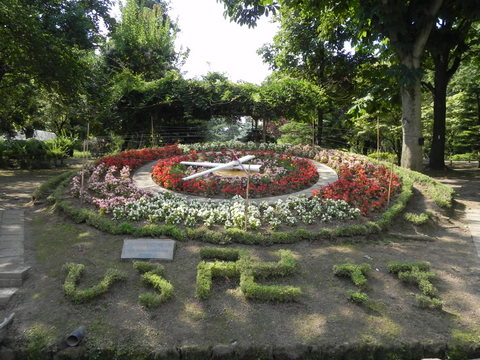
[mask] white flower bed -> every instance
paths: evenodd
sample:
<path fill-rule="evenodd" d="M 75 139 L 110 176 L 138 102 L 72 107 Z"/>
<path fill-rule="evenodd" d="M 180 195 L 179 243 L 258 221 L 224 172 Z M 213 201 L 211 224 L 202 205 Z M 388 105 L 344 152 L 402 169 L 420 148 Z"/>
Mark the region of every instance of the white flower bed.
<path fill-rule="evenodd" d="M 221 202 L 188 200 L 172 194 L 158 194 L 151 197 L 144 197 L 135 201 L 128 202 L 113 209 L 113 215 L 115 219 L 130 220 L 136 221 L 141 220 L 147 220 L 151 222 L 164 222 L 168 224 L 180 224 L 191 227 L 201 224 L 210 227 L 216 224 L 223 225 L 227 228 L 235 227 L 243 228 L 245 224 L 245 202 L 241 197 L 237 196 L 231 200 L 226 200 Z M 259 229 L 263 225 L 276 230 L 282 224 L 294 226 L 300 223 L 311 224 L 319 221 L 324 222 L 335 220 L 348 220 L 357 218 L 360 214 L 360 210 L 352 207 L 342 200 L 320 200 L 316 198 L 301 197 L 290 197 L 285 201 L 279 200 L 273 204 L 263 202 L 259 204 L 250 203 L 248 209 L 248 229 Z"/>

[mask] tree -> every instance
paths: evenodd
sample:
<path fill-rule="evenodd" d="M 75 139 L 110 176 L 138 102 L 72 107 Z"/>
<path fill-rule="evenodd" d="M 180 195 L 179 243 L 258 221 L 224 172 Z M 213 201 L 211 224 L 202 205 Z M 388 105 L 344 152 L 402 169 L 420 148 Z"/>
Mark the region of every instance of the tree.
<path fill-rule="evenodd" d="M 79 84 L 82 79 L 80 75 L 83 64 L 82 59 L 84 50 L 92 50 L 101 42 L 100 27 L 101 20 L 109 26 L 113 22 L 108 13 L 111 0 L 93 0 L 88 2 L 79 0 L 61 0 L 31 1 L 5 0 L 0 9 L 0 37 L 2 41 L 0 45 L 0 89 L 5 87 L 4 78 L 15 79 L 7 85 L 10 87 L 19 82 L 26 82 L 33 80 L 42 86 L 66 93 L 71 93 Z"/>
<path fill-rule="evenodd" d="M 26 130 L 32 130 L 38 121 L 39 103 L 37 96 L 43 88 L 62 97 L 73 99 L 81 92 L 87 81 L 88 69 L 87 55 L 97 47 L 102 40 L 100 26 L 102 22 L 109 28 L 114 20 L 109 15 L 110 0 L 46 0 L 42 1 L 12 0 L 4 0 L 0 6 L 0 89 L 0 100 L 2 107 L 0 111 L 0 119 L 2 131 L 12 131 L 22 127 Z"/>
<path fill-rule="evenodd" d="M 430 168 L 439 169 L 444 169 L 446 125 L 446 101 L 448 84 L 458 68 L 465 54 L 476 41 L 479 33 L 479 27 L 473 27 L 474 22 L 480 20 L 480 7 L 476 1 L 465 0 L 460 2 L 451 0 L 445 0 L 439 13 L 439 19 L 433 28 L 426 47 L 433 63 L 434 83 L 424 82 L 425 86 L 431 91 L 433 96 L 434 116 L 431 147 L 429 161 Z"/>
<path fill-rule="evenodd" d="M 291 77 L 306 80 L 321 88 L 324 93 L 324 99 L 317 107 L 317 118 L 316 123 L 317 129 L 316 140 L 319 145 L 323 145 L 329 140 L 338 141 L 338 128 L 333 129 L 332 125 L 339 125 L 338 119 L 342 118 L 346 110 L 352 104 L 353 88 L 353 80 L 356 70 L 360 64 L 368 60 L 372 56 L 361 53 L 354 54 L 343 49 L 344 45 L 342 38 L 337 38 L 335 42 L 325 42 L 319 36 L 320 19 L 310 14 L 303 14 L 293 9 L 283 6 L 277 13 L 276 20 L 280 22 L 280 29 L 274 37 L 272 44 L 266 45 L 259 50 L 265 62 L 269 64 L 271 69 Z"/>
<path fill-rule="evenodd" d="M 143 0 L 127 0 L 125 6 L 121 7 L 121 21 L 114 29 L 111 40 L 106 49 L 106 62 L 113 71 L 118 72 L 127 69 L 137 75 L 142 75 L 148 81 L 161 78 L 169 71 L 177 68 L 185 58 L 186 53 L 176 52 L 174 44 L 175 34 L 180 30 L 167 14 L 167 6 L 162 2 L 147 2 Z"/>
<path fill-rule="evenodd" d="M 430 32 L 437 19 L 437 14 L 444 0 L 410 1 L 384 0 L 380 1 L 372 0 L 362 1 L 348 0 L 340 2 L 331 0 L 279 0 L 278 2 L 270 0 L 222 0 L 225 6 L 227 15 L 239 23 L 254 25 L 259 17 L 277 8 L 278 4 L 292 8 L 304 14 L 310 14 L 322 20 L 322 35 L 326 39 L 335 39 L 341 34 L 342 38 L 351 38 L 352 43 L 358 45 L 362 43 L 371 46 L 384 43 L 397 57 L 401 76 L 400 89 L 402 101 L 402 128 L 403 132 L 402 147 L 402 166 L 418 170 L 422 167 L 421 100 L 421 61 Z"/>

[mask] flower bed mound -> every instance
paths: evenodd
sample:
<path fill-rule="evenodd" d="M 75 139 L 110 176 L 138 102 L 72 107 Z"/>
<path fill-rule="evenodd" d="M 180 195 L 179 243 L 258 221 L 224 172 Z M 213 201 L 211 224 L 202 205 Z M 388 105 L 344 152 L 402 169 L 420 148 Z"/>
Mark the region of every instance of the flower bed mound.
<path fill-rule="evenodd" d="M 246 236 L 235 231 L 239 229 L 262 230 L 257 239 L 245 238 L 241 241 L 260 243 L 273 236 L 276 242 L 286 242 L 289 233 L 301 231 L 293 238 L 312 238 L 366 234 L 386 227 L 405 204 L 411 194 L 411 184 L 403 188 L 397 175 L 382 165 L 372 163 L 364 158 L 351 154 L 314 147 L 292 147 L 292 155 L 279 154 L 274 148 L 269 151 L 236 148 L 239 155 L 255 154 L 260 165 L 269 164 L 268 169 L 257 175 L 251 186 L 263 185 L 264 177 L 269 177 L 271 186 L 280 187 L 285 184 L 293 188 L 314 180 L 300 179 L 299 173 L 318 176 L 315 164 L 301 157 L 308 156 L 337 170 L 340 180 L 323 188 L 316 189 L 309 197 L 292 196 L 286 200 L 279 200 L 274 203 L 252 202 L 247 206 L 242 198 L 236 194 L 232 199 L 219 202 L 203 202 L 188 200 L 172 194 L 161 194 L 137 188 L 132 181 L 130 164 L 136 167 L 160 154 L 165 157 L 158 162 L 169 175 L 164 179 L 173 179 L 170 185 L 174 187 L 180 183 L 175 179 L 199 169 L 179 169 L 181 159 L 226 161 L 232 159 L 228 150 L 204 149 L 200 152 L 188 148 L 189 153 L 181 155 L 182 149 L 174 145 L 159 149 L 139 150 L 135 152 L 142 154 L 140 161 L 130 162 L 134 153 L 130 151 L 108 158 L 103 158 L 98 164 L 86 167 L 71 180 L 70 195 L 81 200 L 81 206 L 96 209 L 100 216 L 81 208 L 75 217 L 114 232 L 141 233 L 145 231 L 157 234 L 174 231 L 179 237 L 184 237 L 189 230 L 207 229 L 209 241 L 222 242 Z M 76 206 L 64 203 L 59 207 L 73 212 Z M 197 234 L 190 233 L 189 237 L 205 237 L 207 233 L 203 230 Z M 391 209 L 382 214 L 392 201 Z M 212 183 L 221 183 L 221 180 L 211 180 Z M 114 164 L 128 164 L 119 168 Z M 238 179 L 240 189 L 243 180 Z M 171 176 L 178 171 L 178 177 Z M 292 176 L 299 180 L 296 184 Z"/>
<path fill-rule="evenodd" d="M 213 197 L 231 198 L 236 195 L 246 196 L 247 184 L 249 197 L 261 197 L 288 194 L 302 190 L 314 184 L 318 179 L 318 173 L 315 165 L 311 160 L 294 157 L 290 154 L 278 154 L 272 151 L 240 151 L 235 155 L 225 150 L 217 152 L 194 152 L 187 155 L 177 156 L 166 159 L 160 159 L 152 172 L 152 177 L 156 183 L 163 187 L 176 192 Z M 261 171 L 257 173 L 251 172 L 249 180 L 245 177 L 229 177 L 216 173 L 211 173 L 195 179 L 183 181 L 182 178 L 208 169 L 198 166 L 188 166 L 180 163 L 184 161 L 205 162 L 226 163 L 244 155 L 252 155 L 256 157 L 248 163 L 261 166 Z"/>

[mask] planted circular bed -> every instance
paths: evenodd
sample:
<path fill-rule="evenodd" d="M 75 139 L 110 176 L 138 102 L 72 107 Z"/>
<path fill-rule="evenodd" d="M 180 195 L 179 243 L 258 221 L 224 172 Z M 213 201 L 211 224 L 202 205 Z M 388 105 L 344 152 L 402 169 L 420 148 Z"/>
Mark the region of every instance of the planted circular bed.
<path fill-rule="evenodd" d="M 73 178 L 69 186 L 69 196 L 80 201 L 85 209 L 83 215 L 76 215 L 99 227 L 115 233 L 132 233 L 142 235 L 155 235 L 166 233 L 175 237 L 204 238 L 208 241 L 220 242 L 237 241 L 242 231 L 262 229 L 266 232 L 251 234 L 239 241 L 244 242 L 263 243 L 267 237 L 274 242 L 290 242 L 289 235 L 294 239 L 311 239 L 336 236 L 365 234 L 378 231 L 386 226 L 394 214 L 402 208 L 409 195 L 405 193 L 397 207 L 393 207 L 402 188 L 400 178 L 386 167 L 353 154 L 307 146 L 284 146 L 274 145 L 259 147 L 252 144 L 231 143 L 224 145 L 214 143 L 183 146 L 172 145 L 156 149 L 135 150 L 100 159 L 96 164 L 88 165 Z M 201 170 L 196 167 L 183 165 L 181 161 L 211 161 L 220 163 L 231 161 L 233 148 L 236 156 L 254 155 L 255 159 L 250 163 L 260 165 L 261 172 L 250 175 L 249 197 L 283 195 L 306 188 L 310 189 L 307 194 L 280 199 L 274 202 L 260 201 L 246 203 L 244 199 L 247 183 L 246 177 L 228 177 L 221 174 L 212 174 L 205 178 L 183 181 L 182 178 Z M 163 186 L 179 192 L 215 198 L 232 197 L 221 201 L 199 201 L 169 193 L 160 193 L 137 187 L 131 177 L 133 171 L 143 164 L 157 160 L 152 170 L 152 177 Z M 314 160 L 337 170 L 338 180 L 325 186 L 310 187 L 319 179 Z M 94 214 L 103 217 L 98 219 Z"/>

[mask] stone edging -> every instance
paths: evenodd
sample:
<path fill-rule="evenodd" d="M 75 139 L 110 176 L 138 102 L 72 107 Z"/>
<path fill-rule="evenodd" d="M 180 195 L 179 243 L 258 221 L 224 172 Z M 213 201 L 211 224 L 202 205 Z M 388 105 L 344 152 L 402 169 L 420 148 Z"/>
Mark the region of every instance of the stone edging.
<path fill-rule="evenodd" d="M 170 193 L 175 194 L 187 200 L 206 201 L 221 202 L 228 199 L 215 199 L 191 195 L 183 194 L 166 189 L 160 186 L 154 182 L 151 176 L 151 169 L 158 161 L 154 161 L 141 166 L 134 174 L 132 178 L 135 185 L 139 188 L 161 193 Z M 309 188 L 296 192 L 284 195 L 256 198 L 249 199 L 254 202 L 267 202 L 272 203 L 278 200 L 286 200 L 288 197 L 301 195 L 310 196 L 313 190 L 323 187 L 338 180 L 338 176 L 334 170 L 324 164 L 309 159 L 309 161 L 313 162 L 317 168 L 319 178 L 317 182 Z"/>

